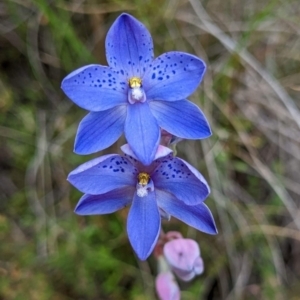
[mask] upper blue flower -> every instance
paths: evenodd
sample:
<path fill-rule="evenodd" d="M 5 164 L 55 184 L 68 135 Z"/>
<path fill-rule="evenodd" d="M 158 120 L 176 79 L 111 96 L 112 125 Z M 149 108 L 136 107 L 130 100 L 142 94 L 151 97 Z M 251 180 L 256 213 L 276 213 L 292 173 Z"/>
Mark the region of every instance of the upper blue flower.
<path fill-rule="evenodd" d="M 185 99 L 194 92 L 201 81 L 205 71 L 205 65 L 203 61 L 192 55 L 181 52 L 168 52 L 154 59 L 152 37 L 143 24 L 128 14 L 122 14 L 115 20 L 106 37 L 106 56 L 109 66 L 95 65 L 89 65 L 74 71 L 65 78 L 62 83 L 62 88 L 68 97 L 78 105 L 87 110 L 91 111 L 80 123 L 75 143 L 75 152 L 79 154 L 90 154 L 106 148 L 112 144 L 125 132 L 126 139 L 135 154 L 144 165 L 149 165 L 154 158 L 160 139 L 160 127 L 177 137 L 189 139 L 198 139 L 205 138 L 211 135 L 210 127 L 204 115 L 198 107 Z"/>
<path fill-rule="evenodd" d="M 172 151 L 168 148 L 160 146 L 152 164 L 146 166 L 138 161 L 128 145 L 124 145 L 122 149 L 126 156 L 114 154 L 102 156 L 83 164 L 69 174 L 68 180 L 77 188 L 85 194 L 80 200 L 75 210 L 77 214 L 83 215 L 106 214 L 114 212 L 132 203 L 128 216 L 127 227 L 128 236 L 132 246 L 140 259 L 144 260 L 150 255 L 155 245 L 160 232 L 161 222 L 161 217 L 169 219 L 171 215 L 191 226 L 206 233 L 213 234 L 217 233 L 214 220 L 209 209 L 203 202 L 209 194 L 209 188 L 203 176 L 194 168 L 186 162 L 177 157 L 173 157 Z"/>

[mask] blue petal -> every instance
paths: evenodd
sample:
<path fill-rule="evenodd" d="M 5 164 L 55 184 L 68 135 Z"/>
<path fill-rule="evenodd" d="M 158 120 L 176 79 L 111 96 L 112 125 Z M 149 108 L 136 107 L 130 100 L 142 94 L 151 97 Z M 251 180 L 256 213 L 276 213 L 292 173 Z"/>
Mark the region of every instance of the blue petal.
<path fill-rule="evenodd" d="M 81 165 L 70 173 L 68 179 L 77 189 L 84 193 L 94 195 L 103 194 L 115 189 L 128 186 L 132 186 L 135 187 L 138 173 L 137 169 L 125 158 L 116 154 L 106 155 L 92 160 Z"/>
<path fill-rule="evenodd" d="M 123 104 L 127 102 L 127 83 L 124 76 L 112 70 L 111 68 L 99 65 L 89 65 L 71 72 L 63 81 L 61 87 L 65 93 L 74 103 L 83 108 L 90 111 L 100 111 L 109 109 L 117 105 Z"/>
<path fill-rule="evenodd" d="M 209 186 L 206 181 L 200 173 L 194 168 L 184 161 L 176 157 L 169 156 L 169 157 L 159 159 L 154 162 L 158 163 L 157 167 L 152 174 L 151 177 L 154 183 L 155 188 L 166 191 L 172 193 L 176 197 L 183 202 L 188 205 L 194 205 L 198 204 L 202 202 L 206 199 L 210 192 Z"/>
<path fill-rule="evenodd" d="M 151 253 L 157 241 L 160 231 L 160 227 L 161 221 L 159 212 L 156 201 L 155 194 L 154 192 L 149 192 L 147 196 L 143 197 L 138 197 L 135 193 L 132 205 L 128 215 L 127 228 L 128 236 L 131 244 L 138 257 L 142 260 L 146 260 Z"/>
<path fill-rule="evenodd" d="M 149 165 L 153 160 L 155 156 L 158 146 L 160 138 L 160 129 L 158 125 L 156 120 L 152 114 L 149 108 L 148 103 L 134 103 L 136 104 L 128 105 L 127 116 L 125 123 L 125 136 L 130 147 L 134 153 L 137 158 L 145 165 Z"/>
<path fill-rule="evenodd" d="M 163 191 L 156 189 L 157 202 L 159 207 L 169 214 L 180 220 L 188 225 L 208 234 L 217 234 L 217 231 L 214 219 L 208 207 L 203 203 L 193 206 L 186 205 L 177 199 L 172 195 Z"/>
<path fill-rule="evenodd" d="M 108 32 L 106 39 L 106 55 L 107 61 L 110 66 L 119 70 L 123 74 L 128 77 L 137 76 L 142 77 L 147 67 L 153 60 L 153 44 L 151 36 L 145 26 L 129 14 L 121 14 L 113 24 Z"/>
<path fill-rule="evenodd" d="M 168 101 L 151 101 L 149 104 L 152 113 L 156 119 L 160 127 L 164 129 L 177 137 L 189 139 L 201 139 L 209 137 L 211 133 L 210 127 L 206 118 L 202 111 L 194 104 L 187 100 L 180 100 L 172 102 Z"/>
<path fill-rule="evenodd" d="M 79 215 L 97 215 L 113 213 L 114 212 L 125 207 L 126 206 L 131 203 L 135 191 L 135 187 L 127 187 L 118 189 L 99 195 L 93 195 L 85 194 L 79 201 L 74 211 Z"/>
<path fill-rule="evenodd" d="M 107 110 L 99 112 L 93 112 L 89 113 L 86 117 L 84 117 L 79 126 L 75 142 L 74 152 L 78 154 L 88 154 L 96 152 L 105 149 L 111 145 L 120 137 L 124 130 L 124 125 L 126 117 L 126 105 L 121 105 L 114 108 Z"/>
<path fill-rule="evenodd" d="M 206 67 L 204 62 L 195 56 L 181 52 L 168 52 L 155 59 L 155 60 L 148 69 L 143 79 L 143 85 L 148 99 L 165 100 L 171 101 L 184 99 L 193 93 L 200 83 L 205 72 Z"/>

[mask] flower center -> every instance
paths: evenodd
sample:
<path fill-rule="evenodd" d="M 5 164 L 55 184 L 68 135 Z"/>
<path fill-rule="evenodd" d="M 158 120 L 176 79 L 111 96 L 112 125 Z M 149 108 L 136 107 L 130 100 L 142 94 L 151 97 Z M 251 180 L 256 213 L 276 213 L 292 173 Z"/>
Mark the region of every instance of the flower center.
<path fill-rule="evenodd" d="M 144 172 L 142 172 L 138 174 L 138 183 L 143 186 L 145 186 L 149 183 L 150 177 L 150 175 Z"/>
<path fill-rule="evenodd" d="M 136 187 L 137 191 L 137 196 L 142 197 L 140 198 L 147 196 L 149 191 L 153 191 L 154 189 L 154 187 L 149 174 L 144 172 L 142 172 L 138 174 L 138 182 Z"/>
<path fill-rule="evenodd" d="M 142 86 L 142 82 L 141 78 L 137 77 L 133 77 L 129 79 L 129 87 L 130 87 L 128 91 L 128 100 L 130 104 L 133 104 L 137 102 L 145 102 L 146 100 L 146 96 Z"/>
<path fill-rule="evenodd" d="M 130 88 L 140 88 L 142 85 L 142 80 L 138 77 L 133 77 L 129 79 L 129 84 Z"/>

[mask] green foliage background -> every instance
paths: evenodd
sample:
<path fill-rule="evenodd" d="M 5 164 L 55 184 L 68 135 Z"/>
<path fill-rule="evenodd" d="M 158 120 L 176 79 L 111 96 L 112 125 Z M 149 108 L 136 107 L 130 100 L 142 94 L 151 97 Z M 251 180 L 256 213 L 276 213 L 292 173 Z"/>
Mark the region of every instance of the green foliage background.
<path fill-rule="evenodd" d="M 173 219 L 164 225 L 165 230 L 181 230 L 186 236 L 199 241 L 206 269 L 204 274 L 189 283 L 181 283 L 182 299 L 299 299 L 300 251 L 300 216 L 299 212 L 300 176 L 300 114 L 299 110 L 300 90 L 300 8 L 298 0 L 247 1 L 225 0 L 153 0 L 111 1 L 81 0 L 1 0 L 0 5 L 0 300 L 131 299 L 155 299 L 154 283 L 156 272 L 156 261 L 152 258 L 145 262 L 138 261 L 128 242 L 125 229 L 127 210 L 108 216 L 78 217 L 72 211 L 81 195 L 66 182 L 67 174 L 78 165 L 95 156 L 80 156 L 73 154 L 73 143 L 78 123 L 86 112 L 72 104 L 60 91 L 60 83 L 64 76 L 76 68 L 91 63 L 106 64 L 104 48 L 105 35 L 111 24 L 121 12 L 129 12 L 143 22 L 153 34 L 156 55 L 173 50 L 191 52 L 207 61 L 208 70 L 203 83 L 191 99 L 201 107 L 210 121 L 214 134 L 211 138 L 201 141 L 183 141 L 178 146 L 178 154 L 199 169 L 208 180 L 213 191 L 206 202 L 213 211 L 219 230 L 218 236 L 209 236 L 196 231 Z M 121 141 L 101 153 L 119 152 Z"/>

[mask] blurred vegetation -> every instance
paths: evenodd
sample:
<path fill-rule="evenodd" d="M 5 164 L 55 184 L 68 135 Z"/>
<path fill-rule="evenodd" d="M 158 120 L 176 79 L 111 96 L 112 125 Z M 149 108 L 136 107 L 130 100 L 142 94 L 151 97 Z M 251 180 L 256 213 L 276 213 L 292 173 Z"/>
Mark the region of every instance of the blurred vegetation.
<path fill-rule="evenodd" d="M 129 12 L 142 21 L 153 34 L 156 55 L 172 50 L 187 51 L 207 61 L 208 71 L 201 86 L 191 99 L 201 107 L 210 121 L 214 134 L 210 139 L 199 141 L 183 141 L 178 146 L 178 153 L 201 171 L 211 184 L 212 192 L 207 202 L 217 220 L 219 236 L 209 236 L 196 231 L 173 219 L 164 225 L 165 230 L 181 230 L 186 236 L 196 239 L 200 244 L 206 268 L 204 274 L 189 283 L 181 283 L 182 299 L 300 299 L 300 219 L 299 215 L 300 175 L 300 80 L 300 6 L 297 0 L 248 1 L 222 0 L 134 0 L 130 1 L 62 0 L 1 0 L 0 5 L 0 300 L 129 299 L 155 299 L 154 282 L 156 267 L 153 257 L 144 263 L 137 260 L 128 242 L 125 229 L 127 210 L 107 216 L 79 217 L 72 212 L 81 194 L 66 182 L 67 174 L 78 165 L 94 156 L 76 156 L 72 151 L 77 125 L 86 112 L 72 104 L 59 89 L 62 78 L 75 68 L 92 63 L 105 64 L 104 40 L 110 25 L 121 12 Z M 121 141 L 104 152 L 118 152 Z"/>

